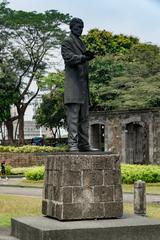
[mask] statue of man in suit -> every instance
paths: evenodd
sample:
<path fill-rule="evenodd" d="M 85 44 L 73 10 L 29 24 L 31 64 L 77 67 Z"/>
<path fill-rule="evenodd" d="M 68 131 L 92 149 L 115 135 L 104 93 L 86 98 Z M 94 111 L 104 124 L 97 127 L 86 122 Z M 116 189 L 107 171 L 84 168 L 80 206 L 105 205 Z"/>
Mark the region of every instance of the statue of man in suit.
<path fill-rule="evenodd" d="M 91 51 L 86 51 L 86 47 L 80 37 L 82 33 L 84 25 L 83 21 L 78 18 L 73 18 L 70 23 L 70 28 L 71 32 L 70 36 L 66 38 L 62 44 L 61 52 L 64 60 L 65 66 L 65 71 L 64 94 L 64 102 L 66 110 L 67 121 L 68 129 L 68 144 L 71 151 L 95 151 L 95 149 L 91 148 L 88 141 L 88 128 L 89 124 L 88 120 L 89 112 L 89 97 L 88 74 L 88 62 L 95 57 Z"/>

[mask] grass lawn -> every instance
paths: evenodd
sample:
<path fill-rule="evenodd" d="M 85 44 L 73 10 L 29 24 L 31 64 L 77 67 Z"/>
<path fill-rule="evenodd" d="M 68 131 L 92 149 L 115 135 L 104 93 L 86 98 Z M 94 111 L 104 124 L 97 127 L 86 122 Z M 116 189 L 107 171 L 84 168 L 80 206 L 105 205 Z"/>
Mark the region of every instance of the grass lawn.
<path fill-rule="evenodd" d="M 160 204 L 154 203 L 151 203 L 147 204 L 147 209 L 146 216 L 149 217 L 153 218 L 160 219 L 160 213 L 159 208 L 160 210 Z M 124 213 L 131 214 L 133 214 L 134 213 L 133 208 L 133 204 L 131 203 L 124 203 Z"/>
<path fill-rule="evenodd" d="M 156 194 L 160 194 L 160 183 L 147 183 L 146 186 L 146 191 L 147 193 Z M 123 184 L 123 192 L 133 192 L 134 190 L 134 185 L 132 184 Z"/>
<path fill-rule="evenodd" d="M 6 181 L 5 179 L 1 179 L 0 182 L 1 185 L 8 185 L 21 186 L 28 187 L 26 186 L 37 187 L 43 188 L 44 184 L 44 181 L 43 180 L 35 181 L 27 180 L 22 178 L 19 178 L 15 179 L 9 179 Z"/>
<path fill-rule="evenodd" d="M 41 198 L 21 196 L 7 195 L 0 194 L 0 227 L 6 227 L 10 226 L 10 223 L 11 217 L 31 216 L 37 215 L 41 215 Z"/>
<path fill-rule="evenodd" d="M 0 227 L 8 227 L 10 226 L 10 222 L 12 217 L 17 217 L 28 216 L 41 215 L 41 200 L 40 198 L 28 197 L 21 196 L 7 195 L 0 194 L 0 204 L 1 208 L 0 213 Z M 160 219 L 160 213 L 159 208 L 160 208 L 159 204 L 153 204 L 153 203 L 147 205 L 147 216 L 154 218 Z M 133 214 L 133 204 L 131 203 L 124 203 L 124 214 Z"/>
<path fill-rule="evenodd" d="M 23 179 L 20 183 L 19 185 L 24 186 L 29 186 L 42 187 L 42 189 L 44 185 L 44 181 L 43 180 L 35 181 L 31 180 L 33 181 L 29 180 Z"/>

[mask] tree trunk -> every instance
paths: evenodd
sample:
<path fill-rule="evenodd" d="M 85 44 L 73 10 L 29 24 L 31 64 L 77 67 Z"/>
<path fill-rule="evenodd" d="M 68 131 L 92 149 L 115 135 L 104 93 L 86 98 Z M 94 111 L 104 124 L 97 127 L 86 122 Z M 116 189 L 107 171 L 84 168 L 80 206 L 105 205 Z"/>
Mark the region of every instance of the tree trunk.
<path fill-rule="evenodd" d="M 56 138 L 57 128 L 55 131 L 51 128 L 52 129 L 50 129 L 53 135 L 54 141 Z"/>
<path fill-rule="evenodd" d="M 5 140 L 5 124 L 2 123 L 1 127 L 0 128 L 0 129 L 1 134 L 2 138 L 3 143 Z"/>
<path fill-rule="evenodd" d="M 13 135 L 13 121 L 11 120 L 9 120 L 5 122 L 6 128 L 7 128 L 8 138 L 8 142 L 11 146 L 12 145 L 14 144 Z"/>
<path fill-rule="evenodd" d="M 19 123 L 18 120 L 15 128 L 15 134 L 14 139 L 17 140 L 17 136 Z"/>
<path fill-rule="evenodd" d="M 19 145 L 24 145 L 25 144 L 24 135 L 24 112 L 21 112 L 19 115 Z"/>

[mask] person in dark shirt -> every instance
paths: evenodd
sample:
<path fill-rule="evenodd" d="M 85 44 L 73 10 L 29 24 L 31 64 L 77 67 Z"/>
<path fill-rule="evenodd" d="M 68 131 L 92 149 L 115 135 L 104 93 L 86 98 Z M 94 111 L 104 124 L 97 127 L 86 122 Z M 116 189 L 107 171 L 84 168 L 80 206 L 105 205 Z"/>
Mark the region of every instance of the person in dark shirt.
<path fill-rule="evenodd" d="M 1 175 L 4 176 L 6 175 L 5 163 L 7 163 L 3 160 L 1 163 Z"/>

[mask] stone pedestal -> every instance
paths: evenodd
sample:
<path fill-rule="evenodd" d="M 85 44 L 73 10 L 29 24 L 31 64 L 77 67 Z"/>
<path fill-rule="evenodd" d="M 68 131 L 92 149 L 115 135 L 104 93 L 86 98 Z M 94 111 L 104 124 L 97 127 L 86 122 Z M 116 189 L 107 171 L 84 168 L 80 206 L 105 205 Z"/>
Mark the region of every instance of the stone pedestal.
<path fill-rule="evenodd" d="M 92 219 L 117 218 L 121 217 L 123 213 L 122 193 L 120 167 L 119 156 L 111 154 L 73 154 L 67 153 L 65 154 L 49 156 L 46 162 L 45 169 L 45 182 L 42 206 L 42 213 L 47 216 L 55 218 L 59 220 L 69 220 Z"/>

